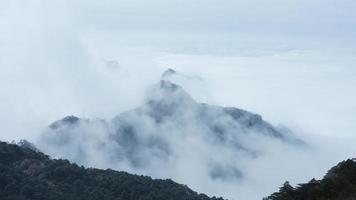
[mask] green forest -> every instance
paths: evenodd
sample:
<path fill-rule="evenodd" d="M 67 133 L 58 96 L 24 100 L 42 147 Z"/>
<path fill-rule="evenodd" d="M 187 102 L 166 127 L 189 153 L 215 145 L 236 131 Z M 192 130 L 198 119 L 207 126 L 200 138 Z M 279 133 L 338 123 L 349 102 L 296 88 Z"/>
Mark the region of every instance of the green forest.
<path fill-rule="evenodd" d="M 0 142 L 0 199 L 3 200 L 223 200 L 222 198 L 210 197 L 206 195 L 197 193 L 188 188 L 187 186 L 176 183 L 170 179 L 166 180 L 155 179 L 145 176 L 134 175 L 124 172 L 120 172 L 108 169 L 104 170 L 81 167 L 66 160 L 58 159 L 50 159 L 49 156 L 29 148 L 20 147 L 14 144 L 9 144 L 4 142 Z"/>
<path fill-rule="evenodd" d="M 301 184 L 293 188 L 289 183 L 290 182 L 285 182 L 279 190 L 263 200 L 356 200 L 356 164 L 355 160 L 349 159 L 342 162 L 328 171 L 322 180 L 317 180 L 313 179 L 307 183 Z"/>
<path fill-rule="evenodd" d="M 110 169 L 104 170 L 88 168 L 71 163 L 67 160 L 59 159 L 50 159 L 49 156 L 25 146 L 21 147 L 17 145 L 0 142 L 0 199 L 3 200 L 117 200 L 224 200 L 223 198 L 211 197 L 193 191 L 185 185 L 179 184 L 169 179 L 165 180 L 157 179 L 153 179 L 147 176 L 134 175 L 124 172 L 115 171 Z M 328 171 L 322 180 L 317 180 L 313 179 L 307 183 L 301 184 L 294 187 L 290 185 L 288 181 L 283 184 L 278 191 L 263 199 L 264 200 L 356 200 L 356 163 L 354 159 L 349 159 L 340 163 Z"/>

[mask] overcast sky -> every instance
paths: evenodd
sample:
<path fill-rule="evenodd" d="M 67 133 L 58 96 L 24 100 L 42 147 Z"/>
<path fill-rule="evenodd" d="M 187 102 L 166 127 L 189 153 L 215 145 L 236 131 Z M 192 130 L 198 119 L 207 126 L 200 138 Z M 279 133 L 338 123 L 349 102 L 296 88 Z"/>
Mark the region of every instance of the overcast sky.
<path fill-rule="evenodd" d="M 208 102 L 240 106 L 266 115 L 277 123 L 287 121 L 294 123 L 321 124 L 309 128 L 318 131 L 326 121 L 336 123 L 346 134 L 352 134 L 354 124 L 347 120 L 352 118 L 355 110 L 355 96 L 352 92 L 356 74 L 355 51 L 356 3 L 350 0 L 283 1 L 279 0 L 266 1 L 262 0 L 240 1 L 193 0 L 188 2 L 155 0 L 151 1 L 132 0 L 128 1 L 52 1 L 34 0 L 30 1 L 0 0 L 0 43 L 1 119 L 4 123 L 6 131 L 0 135 L 2 139 L 29 137 L 29 130 L 23 131 L 23 126 L 42 126 L 50 121 L 71 113 L 89 117 L 111 117 L 121 110 L 129 109 L 140 103 L 140 96 L 149 84 L 154 83 L 165 68 L 173 67 L 186 73 L 201 76 L 210 87 L 203 86 L 192 94 Z M 292 120 L 283 116 L 293 114 Z M 203 95 L 198 92 L 205 91 Z M 25 125 L 19 127 L 18 123 Z"/>
<path fill-rule="evenodd" d="M 252 0 L 248 1 L 234 0 L 193 0 L 189 1 L 167 0 L 140 1 L 136 0 L 79 0 L 75 1 L 15 0 L 0 0 L 0 118 L 2 129 L 0 135 L 1 140 L 36 139 L 43 128 L 53 121 L 72 114 L 80 117 L 109 119 L 120 112 L 131 109 L 141 104 L 147 88 L 158 81 L 161 73 L 169 66 L 187 75 L 189 79 L 179 80 L 181 85 L 197 100 L 213 104 L 238 107 L 258 113 L 274 124 L 283 124 L 291 128 L 298 134 L 309 137 L 324 137 L 350 140 L 356 138 L 356 97 L 355 93 L 356 77 L 356 0 Z M 326 169 L 337 161 L 356 154 L 351 147 L 346 146 L 333 157 Z M 337 142 L 335 149 L 347 143 Z M 316 176 L 320 176 L 324 172 L 320 171 Z"/>

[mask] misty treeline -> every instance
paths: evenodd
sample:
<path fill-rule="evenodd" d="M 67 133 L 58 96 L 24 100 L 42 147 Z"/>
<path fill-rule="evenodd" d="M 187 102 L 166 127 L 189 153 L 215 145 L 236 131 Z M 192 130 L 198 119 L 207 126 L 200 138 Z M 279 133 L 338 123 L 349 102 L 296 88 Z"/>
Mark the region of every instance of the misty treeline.
<path fill-rule="evenodd" d="M 317 180 L 313 179 L 307 183 L 300 184 L 296 187 L 291 186 L 287 180 L 279 190 L 263 200 L 356 200 L 356 159 L 349 159 L 342 162 L 337 165 L 329 170 L 322 180 Z"/>
<path fill-rule="evenodd" d="M 186 186 L 176 183 L 169 179 L 165 180 L 155 179 L 145 176 L 134 175 L 124 172 L 120 172 L 108 169 L 102 170 L 91 168 L 86 168 L 71 163 L 67 160 L 57 159 L 51 159 L 46 155 L 26 145 L 21 146 L 0 142 L 0 200 L 33 200 L 37 199 L 56 200 L 100 200 L 120 199 L 131 200 L 179 200 L 223 200 L 223 198 L 209 197 L 203 194 L 199 194 L 193 191 Z M 289 182 L 285 182 L 279 191 L 262 200 L 352 200 L 356 199 L 356 159 L 350 159 L 340 163 L 329 170 L 322 180 L 317 180 L 313 179 L 306 184 L 300 184 L 296 187 L 291 186 Z"/>
<path fill-rule="evenodd" d="M 49 156 L 25 146 L 21 147 L 17 145 L 0 142 L 0 199 L 5 200 L 102 200 L 170 200 L 223 200 L 222 198 L 210 197 L 203 194 L 199 194 L 193 191 L 186 186 L 176 183 L 171 180 L 165 180 L 155 179 L 145 176 L 132 175 L 125 172 L 114 171 L 109 169 L 105 170 L 101 170 L 81 167 L 66 160 L 58 159 L 59 160 L 50 159 Z"/>

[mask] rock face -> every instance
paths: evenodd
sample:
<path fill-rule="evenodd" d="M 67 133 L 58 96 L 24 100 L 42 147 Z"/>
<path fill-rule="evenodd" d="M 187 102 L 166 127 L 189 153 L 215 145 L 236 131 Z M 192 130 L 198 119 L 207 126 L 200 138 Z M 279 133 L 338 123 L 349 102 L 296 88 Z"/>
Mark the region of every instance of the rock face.
<path fill-rule="evenodd" d="M 56 200 L 72 199 L 79 200 L 135 200 L 139 199 L 152 200 L 224 200 L 221 198 L 211 198 L 203 194 L 196 193 L 186 186 L 176 183 L 171 180 L 156 180 L 146 176 L 141 176 L 110 170 L 87 169 L 71 163 L 66 160 L 53 160 L 41 152 L 31 150 L 25 146 L 20 146 L 12 144 L 8 144 L 0 141 L 0 200 L 7 200 L 37 199 Z"/>
<path fill-rule="evenodd" d="M 188 167 L 200 169 L 201 176 L 208 174 L 212 180 L 227 180 L 244 178 L 240 166 L 239 158 L 259 156 L 258 141 L 264 139 L 282 142 L 282 143 L 295 144 L 300 142 L 290 134 L 280 130 L 263 120 L 261 116 L 238 108 L 213 106 L 196 102 L 182 87 L 163 78 L 176 72 L 169 69 L 163 76 L 161 81 L 150 91 L 145 104 L 138 108 L 119 114 L 110 121 L 82 119 L 72 116 L 66 117 L 51 124 L 43 136 L 42 141 L 43 146 L 50 155 L 59 156 L 90 166 L 100 163 L 99 167 L 111 167 L 140 172 L 163 177 L 181 173 Z M 100 159 L 95 161 L 93 158 Z"/>

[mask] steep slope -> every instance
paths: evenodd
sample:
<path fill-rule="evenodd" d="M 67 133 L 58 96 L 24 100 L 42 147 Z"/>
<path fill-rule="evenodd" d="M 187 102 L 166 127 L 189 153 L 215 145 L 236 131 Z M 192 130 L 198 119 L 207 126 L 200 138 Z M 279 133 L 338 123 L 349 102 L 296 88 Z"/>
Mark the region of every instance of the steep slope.
<path fill-rule="evenodd" d="M 0 142 L 0 200 L 33 200 L 37 199 L 56 200 L 96 200 L 108 200 L 112 199 L 119 200 L 135 200 L 139 199 L 148 200 L 170 200 L 224 200 L 221 198 L 210 198 L 203 194 L 199 194 L 193 191 L 184 185 L 178 184 L 170 180 L 157 180 L 144 176 L 132 175 L 127 173 L 110 170 L 87 169 L 73 164 L 66 160 L 52 160 L 47 155 L 33 150 L 25 146 L 21 147 L 13 144 L 8 144 L 4 142 Z"/>
<path fill-rule="evenodd" d="M 283 184 L 279 191 L 264 199 L 267 200 L 330 200 L 356 200 L 356 159 L 349 159 L 342 162 L 337 165 L 329 170 L 322 180 L 317 180 L 313 179 L 309 182 L 304 184 L 299 184 L 295 189 L 287 182 Z"/>

